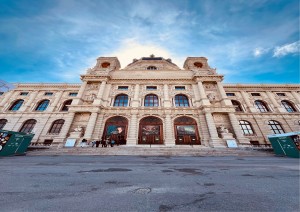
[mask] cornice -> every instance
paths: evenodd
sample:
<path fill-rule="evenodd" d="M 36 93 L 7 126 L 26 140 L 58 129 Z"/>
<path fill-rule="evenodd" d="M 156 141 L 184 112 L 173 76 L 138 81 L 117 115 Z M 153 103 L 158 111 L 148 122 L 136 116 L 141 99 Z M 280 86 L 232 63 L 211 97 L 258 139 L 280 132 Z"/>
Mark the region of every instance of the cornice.
<path fill-rule="evenodd" d="M 243 88 L 263 88 L 261 89 L 268 88 L 295 88 L 300 89 L 300 84 L 229 84 L 223 83 L 223 87 L 226 89 L 227 88 L 238 88 L 236 89 Z"/>
<path fill-rule="evenodd" d="M 12 90 L 18 90 L 20 88 L 65 88 L 77 88 L 79 89 L 81 85 L 81 83 L 15 83 L 13 84 L 16 88 Z"/>

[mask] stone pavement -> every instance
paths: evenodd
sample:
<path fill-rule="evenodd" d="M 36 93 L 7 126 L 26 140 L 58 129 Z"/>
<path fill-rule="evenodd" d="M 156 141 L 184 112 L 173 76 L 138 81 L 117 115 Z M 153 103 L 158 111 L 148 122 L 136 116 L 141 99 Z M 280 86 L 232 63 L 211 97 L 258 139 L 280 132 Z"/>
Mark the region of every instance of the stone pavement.
<path fill-rule="evenodd" d="M 116 155 L 120 156 L 124 155 L 149 156 L 274 156 L 273 150 L 267 149 L 261 149 L 239 148 L 232 149 L 226 148 L 213 148 L 198 146 L 177 146 L 173 147 L 157 146 L 137 146 L 133 147 L 127 146 L 117 146 L 104 148 L 100 147 L 99 148 L 88 146 L 86 147 L 61 148 L 37 149 L 31 149 L 26 153 L 29 155 Z"/>

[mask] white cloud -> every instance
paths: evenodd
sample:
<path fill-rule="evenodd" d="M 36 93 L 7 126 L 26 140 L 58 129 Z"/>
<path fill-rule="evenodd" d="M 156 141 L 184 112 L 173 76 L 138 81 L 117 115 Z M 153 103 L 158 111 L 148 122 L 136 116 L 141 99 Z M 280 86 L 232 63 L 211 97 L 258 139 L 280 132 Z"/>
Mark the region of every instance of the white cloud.
<path fill-rule="evenodd" d="M 284 56 L 288 54 L 291 54 L 300 52 L 300 41 L 296 41 L 296 42 L 290 44 L 282 45 L 284 46 L 279 46 L 274 49 L 274 52 L 273 57 L 280 57 Z"/>
<path fill-rule="evenodd" d="M 269 50 L 269 48 L 266 48 L 258 47 L 253 50 L 253 55 L 254 57 L 258 57 L 262 56 L 262 55 L 267 53 Z"/>
<path fill-rule="evenodd" d="M 116 56 L 119 60 L 123 69 L 125 67 L 129 64 L 132 63 L 133 59 L 139 59 L 142 57 L 146 57 L 151 55 L 152 54 L 159 57 L 163 57 L 166 59 L 171 58 L 172 62 L 179 66 L 180 68 L 184 65 L 183 64 L 185 58 L 173 54 L 166 49 L 160 46 L 152 44 L 142 44 L 135 39 L 134 38 L 130 39 L 125 39 L 122 43 L 121 41 L 121 46 L 116 51 L 109 53 L 108 53 L 104 55 L 111 56 Z"/>

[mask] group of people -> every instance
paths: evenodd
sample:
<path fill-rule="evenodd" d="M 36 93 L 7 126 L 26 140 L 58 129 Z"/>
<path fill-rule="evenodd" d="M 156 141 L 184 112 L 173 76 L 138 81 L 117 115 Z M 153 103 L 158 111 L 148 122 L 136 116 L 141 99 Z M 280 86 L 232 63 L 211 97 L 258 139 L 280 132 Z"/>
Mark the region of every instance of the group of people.
<path fill-rule="evenodd" d="M 96 148 L 99 147 L 99 146 L 101 142 L 102 147 L 106 147 L 110 146 L 113 147 L 115 145 L 115 141 L 114 140 L 109 138 L 108 136 L 106 139 L 102 138 L 100 142 L 100 140 L 94 140 L 90 143 L 92 143 L 92 147 L 96 146 Z M 86 139 L 82 139 L 80 147 L 81 145 L 81 147 L 88 146 L 89 144 L 89 143 Z"/>

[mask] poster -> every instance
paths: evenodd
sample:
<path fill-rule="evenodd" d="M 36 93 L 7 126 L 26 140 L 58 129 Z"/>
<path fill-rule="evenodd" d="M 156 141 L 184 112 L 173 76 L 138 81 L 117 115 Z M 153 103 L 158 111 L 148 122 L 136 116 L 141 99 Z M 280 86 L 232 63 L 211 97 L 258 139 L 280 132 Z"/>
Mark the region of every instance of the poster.
<path fill-rule="evenodd" d="M 12 135 L 5 132 L 1 132 L 0 135 L 0 150 L 1 152 L 7 143 L 11 136 Z"/>
<path fill-rule="evenodd" d="M 160 133 L 160 126 L 156 125 L 144 125 L 142 128 L 142 135 L 159 135 Z"/>
<path fill-rule="evenodd" d="M 191 125 L 183 125 L 179 126 L 176 126 L 177 130 L 177 134 L 180 135 L 195 135 L 195 126 Z"/>
<path fill-rule="evenodd" d="M 116 125 L 109 125 L 107 128 L 106 136 L 107 135 L 124 135 L 125 131 L 124 132 L 125 128 L 124 126 Z"/>

